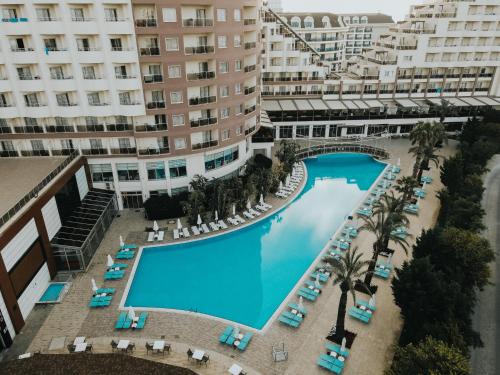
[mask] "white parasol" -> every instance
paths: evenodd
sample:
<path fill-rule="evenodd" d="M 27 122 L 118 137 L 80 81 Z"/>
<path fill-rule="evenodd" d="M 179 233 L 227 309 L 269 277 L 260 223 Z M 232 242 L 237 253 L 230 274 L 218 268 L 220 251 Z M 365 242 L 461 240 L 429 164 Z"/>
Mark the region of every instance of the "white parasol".
<path fill-rule="evenodd" d="M 92 278 L 91 281 L 92 285 L 92 289 L 94 293 L 98 291 L 96 290 L 100 289 L 98 288 L 96 282 L 94 278 Z"/>
<path fill-rule="evenodd" d="M 128 311 L 128 315 L 129 319 L 134 320 L 135 318 L 135 312 L 133 308 L 134 307 L 129 307 Z"/>
<path fill-rule="evenodd" d="M 319 289 L 321 285 L 320 283 L 319 274 L 316 275 L 315 284 L 316 288 L 318 288 Z"/>
<path fill-rule="evenodd" d="M 397 163 L 398 168 L 399 167 L 401 162 L 400 158 L 398 158 Z"/>
<path fill-rule="evenodd" d="M 391 264 L 392 260 L 393 253 L 392 255 L 392 253 L 390 254 L 389 255 L 387 260 L 387 264 Z"/>
<path fill-rule="evenodd" d="M 375 307 L 376 304 L 375 295 L 372 295 L 369 301 L 369 305 Z"/>
<path fill-rule="evenodd" d="M 155 220 L 153 224 L 153 230 L 155 233 L 158 232 L 159 228 L 157 221 Z"/>
<path fill-rule="evenodd" d="M 177 228 L 178 230 L 182 230 L 182 225 L 180 220 L 178 217 L 177 222 Z"/>
<path fill-rule="evenodd" d="M 283 190 L 284 186 L 282 181 L 280 181 L 279 185 L 279 189 L 280 191 Z"/>
<path fill-rule="evenodd" d="M 298 305 L 300 309 L 303 309 L 304 308 L 303 303 L 303 297 L 301 296 L 299 297 L 299 301 Z"/>
<path fill-rule="evenodd" d="M 124 248 L 125 246 L 125 244 L 123 240 L 123 237 L 120 235 L 119 239 L 120 243 L 120 248 Z"/>
<path fill-rule="evenodd" d="M 236 207 L 234 203 L 232 207 L 232 213 L 234 217 L 236 214 Z"/>
<path fill-rule="evenodd" d="M 247 202 L 246 208 L 249 210 L 251 209 L 251 204 L 249 199 Z"/>
<path fill-rule="evenodd" d="M 262 204 L 263 206 L 264 202 L 263 194 L 260 194 L 260 199 L 259 202 L 261 206 Z"/>
<path fill-rule="evenodd" d="M 218 221 L 218 213 L 216 209 L 215 211 L 214 218 L 217 223 Z"/>
<path fill-rule="evenodd" d="M 345 336 L 342 340 L 341 348 L 340 351 L 343 352 L 346 350 L 346 339 Z"/>
<path fill-rule="evenodd" d="M 107 267 L 112 267 L 114 263 L 114 261 L 112 257 L 110 257 L 112 256 L 108 254 L 107 257 Z"/>
<path fill-rule="evenodd" d="M 199 227 L 202 223 L 202 220 L 200 214 L 198 214 L 197 219 L 197 224 Z"/>
<path fill-rule="evenodd" d="M 288 186 L 289 186 L 291 181 L 290 178 L 290 174 L 288 174 L 286 178 L 285 185 Z"/>

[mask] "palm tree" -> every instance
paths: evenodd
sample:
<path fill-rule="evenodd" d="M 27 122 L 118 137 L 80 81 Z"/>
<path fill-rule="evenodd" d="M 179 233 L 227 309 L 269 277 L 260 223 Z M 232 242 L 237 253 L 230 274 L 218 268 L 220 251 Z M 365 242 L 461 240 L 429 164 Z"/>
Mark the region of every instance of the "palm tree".
<path fill-rule="evenodd" d="M 444 125 L 436 122 L 431 123 L 427 122 L 428 123 L 420 123 L 414 128 L 410 134 L 410 139 L 413 146 L 409 151 L 411 153 L 415 155 L 415 163 L 413 169 L 412 177 L 420 181 L 424 169 L 428 168 L 429 162 L 433 162 L 438 166 L 438 157 L 435 153 L 438 144 L 447 140 Z"/>
<path fill-rule="evenodd" d="M 408 249 L 408 240 L 398 237 L 394 231 L 399 227 L 407 227 L 409 221 L 402 209 L 405 203 L 402 198 L 387 194 L 382 196 L 380 201 L 374 205 L 373 215 L 370 217 L 362 217 L 364 224 L 358 229 L 368 231 L 374 234 L 376 239 L 373 245 L 373 250 L 372 259 L 369 265 L 368 272 L 365 277 L 364 282 L 366 285 L 370 286 L 376 263 L 381 252 L 387 252 L 389 243 L 391 241 L 402 246 L 406 254 Z"/>
<path fill-rule="evenodd" d="M 394 189 L 398 192 L 402 194 L 402 199 L 405 203 L 409 201 L 413 193 L 414 188 L 418 187 L 419 186 L 418 181 L 414 178 L 410 176 L 404 176 L 402 177 L 396 181 L 397 183 L 398 184 L 394 186 Z"/>
<path fill-rule="evenodd" d="M 356 280 L 365 275 L 369 271 L 366 268 L 370 261 L 361 260 L 362 254 L 357 252 L 359 248 L 355 247 L 351 250 L 350 248 L 340 259 L 330 257 L 325 260 L 332 265 L 333 285 L 339 285 L 341 290 L 341 295 L 338 307 L 335 336 L 336 341 L 342 340 L 345 335 L 345 319 L 348 293 L 351 292 L 354 302 L 356 301 L 355 288 Z"/>
<path fill-rule="evenodd" d="M 427 138 L 428 130 L 430 123 L 425 123 L 419 122 L 413 129 L 410 133 L 410 139 L 412 146 L 409 150 L 415 157 L 415 162 L 413 168 L 412 177 L 416 179 L 422 160 L 423 156 L 423 150 L 425 146 Z"/>

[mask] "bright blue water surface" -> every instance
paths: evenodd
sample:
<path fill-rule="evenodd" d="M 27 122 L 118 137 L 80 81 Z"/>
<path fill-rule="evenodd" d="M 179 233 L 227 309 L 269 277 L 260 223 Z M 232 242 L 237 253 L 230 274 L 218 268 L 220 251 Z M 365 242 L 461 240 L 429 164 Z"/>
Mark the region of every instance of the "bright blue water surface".
<path fill-rule="evenodd" d="M 58 300 L 59 296 L 65 285 L 64 283 L 51 283 L 53 284 L 49 284 L 49 285 L 44 293 L 41 297 L 39 301 L 40 302 L 54 302 Z"/>
<path fill-rule="evenodd" d="M 316 258 L 331 236 L 343 222 L 345 217 L 353 210 L 382 171 L 385 165 L 366 155 L 356 154 L 334 154 L 306 160 L 308 179 L 304 190 L 291 204 L 281 211 L 249 227 L 213 238 L 177 245 L 144 248 L 124 306 L 165 308 L 194 311 L 226 319 L 261 330 L 266 323 Z"/>

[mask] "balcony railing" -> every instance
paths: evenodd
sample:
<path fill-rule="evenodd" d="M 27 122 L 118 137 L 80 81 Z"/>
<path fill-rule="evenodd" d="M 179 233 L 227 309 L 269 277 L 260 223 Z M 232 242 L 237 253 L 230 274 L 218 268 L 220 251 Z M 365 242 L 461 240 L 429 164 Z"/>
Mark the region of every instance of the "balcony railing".
<path fill-rule="evenodd" d="M 196 47 L 186 47 L 185 50 L 185 54 L 189 54 L 187 55 L 194 54 L 204 54 L 213 53 L 214 51 L 214 46 L 198 46 Z"/>
<path fill-rule="evenodd" d="M 0 151 L 0 157 L 18 157 L 19 155 L 19 153 L 17 151 L 13 150 L 2 150 L 4 151 Z"/>
<path fill-rule="evenodd" d="M 44 133 L 43 127 L 41 126 L 15 126 L 14 129 L 15 133 L 23 134 L 24 133 Z"/>
<path fill-rule="evenodd" d="M 155 148 L 139 149 L 139 155 L 143 156 L 154 155 L 166 154 L 170 153 L 169 148 L 167 147 L 162 147 L 158 148 Z"/>
<path fill-rule="evenodd" d="M 112 155 L 121 155 L 126 154 L 124 155 L 136 154 L 136 148 L 134 147 L 121 147 L 119 148 L 111 148 L 111 150 L 110 150 Z"/>
<path fill-rule="evenodd" d="M 211 19 L 201 18 L 197 18 L 195 19 L 183 19 L 183 26 L 186 27 L 209 27 L 213 26 L 213 20 Z"/>
<path fill-rule="evenodd" d="M 245 27 L 247 25 L 255 25 L 256 23 L 256 19 L 252 18 L 248 19 L 244 19 L 244 23 Z"/>
<path fill-rule="evenodd" d="M 64 133 L 75 132 L 75 130 L 73 126 L 67 125 L 60 125 L 62 126 L 54 125 L 46 125 L 45 128 L 48 133 Z"/>
<path fill-rule="evenodd" d="M 100 124 L 95 124 L 97 125 L 77 125 L 77 132 L 101 132 L 105 131 L 105 129 L 104 125 Z"/>
<path fill-rule="evenodd" d="M 132 131 L 133 129 L 133 124 L 131 123 L 118 123 L 116 124 L 106 124 L 106 130 L 111 132 L 112 131 L 119 132 L 128 131 Z"/>
<path fill-rule="evenodd" d="M 244 91 L 245 95 L 249 95 L 255 92 L 256 88 L 256 86 L 252 86 L 254 87 L 248 87 L 244 89 Z"/>
<path fill-rule="evenodd" d="M 76 152 L 74 149 L 52 149 L 52 155 L 55 156 L 65 156 L 70 155 Z"/>
<path fill-rule="evenodd" d="M 192 150 L 196 150 L 208 148 L 213 147 L 218 145 L 218 140 L 212 140 L 203 142 L 200 143 L 192 144 Z"/>
<path fill-rule="evenodd" d="M 246 50 L 256 48 L 256 42 L 246 42 L 248 43 L 244 43 L 244 49 Z"/>
<path fill-rule="evenodd" d="M 151 124 L 137 125 L 135 127 L 135 131 L 140 132 L 149 132 L 162 131 L 166 131 L 167 129 L 167 124 L 165 123 L 163 124 L 155 124 L 149 125 Z"/>
<path fill-rule="evenodd" d="M 190 121 L 191 128 L 192 127 L 201 127 L 215 124 L 219 121 L 218 120 L 216 117 L 212 117 L 210 118 L 201 118 L 193 120 Z"/>
<path fill-rule="evenodd" d="M 144 83 L 156 83 L 163 82 L 163 75 L 155 74 L 151 74 L 153 75 L 144 75 L 143 80 L 144 78 Z"/>
<path fill-rule="evenodd" d="M 244 71 L 247 72 L 255 71 L 256 70 L 256 66 L 254 63 L 253 65 L 245 66 Z"/>
<path fill-rule="evenodd" d="M 254 105 L 245 109 L 245 115 L 249 114 L 255 111 L 256 110 L 256 106 Z"/>
<path fill-rule="evenodd" d="M 135 22 L 135 26 L 138 27 L 157 27 L 157 19 L 153 18 L 150 18 L 146 19 L 136 19 Z"/>
<path fill-rule="evenodd" d="M 200 97 L 190 98 L 189 100 L 189 104 L 192 105 L 198 105 L 212 103 L 216 101 L 216 96 L 209 96 L 205 97 Z"/>
<path fill-rule="evenodd" d="M 147 102 L 146 107 L 147 105 L 147 109 L 154 109 L 165 108 L 165 101 L 153 101 L 151 102 Z"/>
<path fill-rule="evenodd" d="M 22 150 L 21 153 L 22 156 L 50 156 L 50 154 L 48 150 L 42 149 L 40 150 Z"/>
<path fill-rule="evenodd" d="M 40 80 L 40 77 L 38 76 L 33 76 L 30 74 L 23 74 L 19 75 L 19 80 Z"/>
<path fill-rule="evenodd" d="M 81 150 L 83 155 L 106 155 L 108 154 L 108 150 L 103 148 L 92 148 L 88 149 L 83 149 Z"/>
<path fill-rule="evenodd" d="M 160 54 L 160 48 L 158 47 L 141 47 L 140 50 L 140 55 L 143 56 L 159 56 Z"/>
<path fill-rule="evenodd" d="M 11 48 L 11 51 L 14 52 L 33 52 L 34 50 L 35 49 L 31 48 L 27 47 L 29 48 Z"/>
<path fill-rule="evenodd" d="M 187 79 L 190 80 L 198 80 L 211 79 L 215 78 L 215 72 L 213 71 L 203 71 L 205 72 L 192 73 L 188 73 L 187 75 Z"/>

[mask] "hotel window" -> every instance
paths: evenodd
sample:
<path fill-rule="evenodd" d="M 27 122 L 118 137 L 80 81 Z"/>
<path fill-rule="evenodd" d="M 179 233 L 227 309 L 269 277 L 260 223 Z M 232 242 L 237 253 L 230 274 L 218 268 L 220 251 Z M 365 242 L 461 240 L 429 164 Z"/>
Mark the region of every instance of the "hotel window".
<path fill-rule="evenodd" d="M 118 21 L 118 17 L 117 10 L 116 8 L 104 8 L 105 20 L 109 22 L 114 22 Z"/>
<path fill-rule="evenodd" d="M 39 105 L 39 103 L 38 98 L 36 93 L 30 93 L 24 95 L 24 98 L 26 106 L 31 107 L 38 107 Z"/>
<path fill-rule="evenodd" d="M 226 20 L 226 9 L 217 9 L 217 21 L 220 22 L 225 22 Z"/>
<path fill-rule="evenodd" d="M 230 113 L 230 109 L 228 108 L 221 108 L 220 113 L 221 119 L 228 118 Z"/>
<path fill-rule="evenodd" d="M 242 132 L 242 127 L 240 126 L 236 128 L 235 131 L 236 136 L 240 136 Z"/>
<path fill-rule="evenodd" d="M 235 93 L 236 95 L 241 94 L 242 90 L 242 84 L 240 83 L 236 83 L 235 86 Z"/>
<path fill-rule="evenodd" d="M 172 115 L 172 120 L 173 126 L 183 126 L 185 123 L 184 119 L 184 115 L 182 114 L 178 114 L 176 115 Z"/>
<path fill-rule="evenodd" d="M 89 139 L 90 147 L 93 150 L 101 150 L 103 149 L 102 140 L 100 139 Z"/>
<path fill-rule="evenodd" d="M 36 8 L 36 13 L 38 22 L 39 21 L 50 21 L 51 19 L 50 13 L 50 9 L 48 8 Z"/>
<path fill-rule="evenodd" d="M 224 140 L 228 140 L 230 137 L 230 130 L 228 129 L 224 129 L 222 132 L 222 138 L 223 142 Z"/>
<path fill-rule="evenodd" d="M 101 103 L 99 93 L 95 92 L 93 93 L 89 93 L 87 94 L 88 102 L 89 105 L 94 106 L 101 105 Z"/>
<path fill-rule="evenodd" d="M 238 59 L 236 60 L 235 61 L 235 71 L 241 71 L 242 69 L 242 61 Z"/>
<path fill-rule="evenodd" d="M 113 180 L 113 174 L 111 164 L 90 164 L 89 166 L 90 168 L 92 180 L 94 182 L 112 182 Z"/>
<path fill-rule="evenodd" d="M 168 74 L 169 78 L 180 78 L 181 76 L 181 66 L 179 65 L 170 65 L 172 66 L 168 66 Z"/>
<path fill-rule="evenodd" d="M 241 47 L 241 36 L 239 35 L 234 35 L 234 47 L 239 48 L 237 47 Z"/>
<path fill-rule="evenodd" d="M 187 176 L 186 160 L 184 159 L 176 159 L 178 160 L 173 160 L 169 161 L 169 170 L 170 178 L 175 178 Z"/>
<path fill-rule="evenodd" d="M 216 169 L 224 166 L 238 160 L 239 156 L 239 151 L 237 146 L 227 150 L 213 154 L 205 156 L 205 170 L 207 171 Z"/>
<path fill-rule="evenodd" d="M 84 66 L 83 68 L 82 66 L 82 71 L 83 79 L 96 79 L 95 70 L 93 66 Z"/>
<path fill-rule="evenodd" d="M 66 106 L 64 107 L 70 106 L 70 101 L 68 93 L 63 93 L 59 94 L 56 94 L 56 99 L 58 107 L 59 106 Z"/>
<path fill-rule="evenodd" d="M 228 62 L 220 62 L 219 65 L 219 72 L 222 74 L 228 73 L 229 71 L 229 66 Z"/>
<path fill-rule="evenodd" d="M 313 137 L 316 138 L 324 138 L 326 133 L 326 126 L 324 125 L 314 125 L 313 128 Z"/>
<path fill-rule="evenodd" d="M 279 131 L 279 137 L 285 139 L 292 138 L 293 132 L 293 126 L 280 126 Z"/>
<path fill-rule="evenodd" d="M 184 138 L 176 138 L 175 137 L 174 142 L 175 149 L 179 150 L 180 149 L 185 149 L 186 147 L 186 139 Z"/>
<path fill-rule="evenodd" d="M 36 151 L 40 151 L 44 150 L 44 145 L 42 140 L 32 140 L 30 141 L 32 149 L 32 150 Z"/>
<path fill-rule="evenodd" d="M 174 8 L 162 8 L 163 20 L 164 22 L 168 23 L 172 22 L 176 22 L 176 9 Z"/>
<path fill-rule="evenodd" d="M 165 167 L 164 162 L 160 161 L 162 162 L 147 162 L 146 165 L 148 180 L 163 180 L 166 178 L 165 171 Z"/>
<path fill-rule="evenodd" d="M 189 192 L 189 188 L 187 186 L 183 186 L 185 187 L 173 188 L 171 190 L 171 196 L 173 196 L 181 194 L 187 193 Z"/>
<path fill-rule="evenodd" d="M 234 21 L 239 22 L 241 21 L 241 10 L 239 9 L 234 9 Z"/>
<path fill-rule="evenodd" d="M 122 92 L 124 93 L 119 93 L 119 101 L 120 105 L 131 105 L 132 103 L 131 99 L 130 94 L 129 92 Z"/>
<path fill-rule="evenodd" d="M 118 177 L 119 181 L 139 181 L 139 177 L 138 164 L 136 163 L 117 163 L 116 165 Z"/>
<path fill-rule="evenodd" d="M 228 97 L 229 95 L 229 87 L 227 86 L 221 86 L 220 89 L 220 96 L 223 97 Z"/>
<path fill-rule="evenodd" d="M 234 108 L 236 108 L 235 112 L 237 112 L 234 114 L 238 115 L 242 114 L 244 110 L 244 106 L 243 104 L 239 104 L 239 105 Z"/>
<path fill-rule="evenodd" d="M 330 138 L 337 137 L 337 125 L 330 125 L 329 128 L 329 135 L 328 135 Z M 339 129 L 340 131 L 340 128 Z"/>
<path fill-rule="evenodd" d="M 222 36 L 218 36 L 218 47 L 221 48 L 227 48 L 227 37 L 224 35 L 220 35 Z"/>
<path fill-rule="evenodd" d="M 167 37 L 166 39 L 165 37 L 166 50 L 169 51 L 178 51 L 179 49 L 179 45 L 178 38 L 176 37 Z"/>
<path fill-rule="evenodd" d="M 84 11 L 83 8 L 72 8 L 70 9 L 71 17 L 72 21 L 84 21 L 85 19 Z"/>
<path fill-rule="evenodd" d="M 178 104 L 183 102 L 183 98 L 182 91 L 175 91 L 170 93 L 171 100 L 171 104 Z"/>

